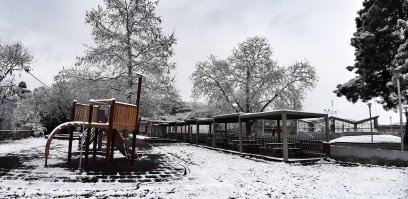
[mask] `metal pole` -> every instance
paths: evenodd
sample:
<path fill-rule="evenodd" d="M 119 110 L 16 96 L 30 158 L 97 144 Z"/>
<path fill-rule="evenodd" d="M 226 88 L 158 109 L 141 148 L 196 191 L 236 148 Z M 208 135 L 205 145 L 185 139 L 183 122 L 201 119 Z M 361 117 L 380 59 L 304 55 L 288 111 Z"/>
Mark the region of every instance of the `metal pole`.
<path fill-rule="evenodd" d="M 400 122 L 400 127 L 401 143 L 401 151 L 405 150 L 404 149 L 403 144 L 403 136 L 404 138 L 403 130 L 403 126 L 402 109 L 401 96 L 400 87 L 399 76 L 397 76 L 397 83 L 398 97 L 399 107 L 398 105 L 399 110 Z"/>
<path fill-rule="evenodd" d="M 391 134 L 393 134 L 392 123 L 392 116 L 390 116 L 390 122 Z"/>

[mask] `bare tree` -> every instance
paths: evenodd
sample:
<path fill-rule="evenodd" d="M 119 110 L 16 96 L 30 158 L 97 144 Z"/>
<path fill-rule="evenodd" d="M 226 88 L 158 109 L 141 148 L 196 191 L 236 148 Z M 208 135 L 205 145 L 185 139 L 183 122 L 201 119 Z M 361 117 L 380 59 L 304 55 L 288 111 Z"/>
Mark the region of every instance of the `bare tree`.
<path fill-rule="evenodd" d="M 0 43 L 0 92 L 1 98 L 11 97 L 16 87 L 14 83 L 14 78 L 16 74 L 20 71 L 29 71 L 30 69 L 29 65 L 32 61 L 33 57 L 20 43 L 16 43 L 9 45 Z"/>
<path fill-rule="evenodd" d="M 238 45 L 238 48 L 233 49 L 232 54 L 228 59 L 224 60 L 210 55 L 209 60 L 198 62 L 195 70 L 191 77 L 194 85 L 193 90 L 193 96 L 198 97 L 205 97 L 211 106 L 220 113 L 226 113 L 230 111 L 239 112 L 262 112 L 269 109 L 291 109 L 300 110 L 302 107 L 302 100 L 305 98 L 307 91 L 314 87 L 318 79 L 314 68 L 306 61 L 298 62 L 288 67 L 280 67 L 276 61 L 272 60 L 272 50 L 266 39 L 261 37 L 253 37 Z M 247 123 L 247 134 L 250 127 L 253 123 Z"/>
<path fill-rule="evenodd" d="M 174 35 L 166 35 L 162 33 L 161 24 L 161 19 L 155 15 L 155 8 L 158 2 L 153 2 L 146 0 L 104 0 L 104 7 L 101 6 L 86 13 L 86 23 L 92 25 L 92 33 L 95 46 L 89 46 L 85 56 L 78 59 L 78 65 L 84 65 L 96 78 L 115 79 L 121 78 L 126 79 L 127 101 L 131 101 L 134 90 L 135 79 L 137 76 L 136 72 L 140 72 L 149 76 L 146 85 L 153 90 L 160 90 L 173 83 L 172 73 L 174 69 L 175 64 L 168 62 L 173 53 L 172 45 L 176 42 Z"/>

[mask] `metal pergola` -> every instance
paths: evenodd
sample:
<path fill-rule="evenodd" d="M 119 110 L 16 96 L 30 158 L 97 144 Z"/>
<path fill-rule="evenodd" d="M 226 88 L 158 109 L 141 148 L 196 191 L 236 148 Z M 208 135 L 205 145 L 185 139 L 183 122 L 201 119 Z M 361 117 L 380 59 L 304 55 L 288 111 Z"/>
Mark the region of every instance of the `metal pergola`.
<path fill-rule="evenodd" d="M 264 119 L 282 121 L 283 145 L 283 158 L 285 162 L 288 162 L 288 137 L 287 124 L 287 120 L 293 120 L 311 118 L 325 118 L 325 141 L 328 142 L 329 140 L 329 125 L 328 114 L 324 114 L 307 112 L 288 110 L 279 110 L 275 111 L 266 112 L 250 113 L 235 113 L 215 116 L 213 117 L 214 123 L 239 123 L 239 150 L 242 154 L 243 150 L 242 140 L 242 123 L 247 121 Z M 215 138 L 213 140 L 212 146 L 215 147 Z"/>
<path fill-rule="evenodd" d="M 255 120 L 265 119 L 270 120 L 274 120 L 278 121 L 278 126 L 281 120 L 282 123 L 283 143 L 283 161 L 288 162 L 289 157 L 288 150 L 288 137 L 287 120 L 294 120 L 316 118 L 324 118 L 325 122 L 325 141 L 328 142 L 329 140 L 329 119 L 328 114 L 315 113 L 309 112 L 298 111 L 290 110 L 278 110 L 276 111 L 265 112 L 251 113 L 234 113 L 214 116 L 211 118 L 204 118 L 188 119 L 184 121 L 170 122 L 166 124 L 169 126 L 174 126 L 181 125 L 188 126 L 188 131 L 183 131 L 190 134 L 190 142 L 192 142 L 192 129 L 189 127 L 192 125 L 196 125 L 196 144 L 200 143 L 199 142 L 199 125 L 210 125 L 209 132 L 213 133 L 212 143 L 211 143 L 213 147 L 216 147 L 215 130 L 215 125 L 218 123 L 239 123 L 239 152 L 243 154 L 243 132 L 242 123 Z M 165 124 L 158 124 L 161 125 L 167 125 Z"/>

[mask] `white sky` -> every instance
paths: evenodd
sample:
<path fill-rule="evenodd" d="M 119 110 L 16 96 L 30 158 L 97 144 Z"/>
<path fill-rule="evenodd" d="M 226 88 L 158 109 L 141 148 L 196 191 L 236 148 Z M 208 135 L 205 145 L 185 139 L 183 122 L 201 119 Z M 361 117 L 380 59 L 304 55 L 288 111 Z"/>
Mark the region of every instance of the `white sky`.
<path fill-rule="evenodd" d="M 174 47 L 175 55 L 172 60 L 177 63 L 176 75 L 176 85 L 184 101 L 191 101 L 191 92 L 192 84 L 189 79 L 196 62 L 205 60 L 211 53 L 223 59 L 230 55 L 232 49 L 249 37 L 262 36 L 267 38 L 275 52 L 274 57 L 280 64 L 287 66 L 298 60 L 307 60 L 316 68 L 320 81 L 308 96 L 304 103 L 304 111 L 321 112 L 326 109 L 331 109 L 332 100 L 337 116 L 358 120 L 365 118 L 369 115 L 367 105 L 363 103 L 352 104 L 344 98 L 338 98 L 332 93 L 338 83 L 344 83 L 355 75 L 347 71 L 345 67 L 354 64 L 354 49 L 350 44 L 350 39 L 355 31 L 355 22 L 356 12 L 362 8 L 362 0 L 256 0 L 252 1 L 246 0 L 161 0 L 157 9 L 158 15 L 162 17 L 164 30 L 168 34 L 174 31 L 177 38 L 177 43 Z M 74 0 L 66 1 L 44 0 L 40 1 L 36 0 L 17 1 L 13 0 L 1 0 L 0 5 L 0 41 L 5 42 L 12 42 L 21 41 L 33 53 L 35 60 L 32 66 L 34 74 L 49 85 L 53 83 L 53 76 L 64 67 L 72 66 L 75 61 L 75 57 L 83 54 L 84 48 L 83 44 L 90 44 L 92 40 L 89 27 L 84 22 L 85 11 L 96 7 L 101 1 L 92 1 Z M 393 123 L 400 120 L 396 113 L 383 111 L 382 106 L 374 103 L 372 110 L 372 115 L 380 115 L 380 124 L 389 124 L 391 115 Z M 22 80 L 26 81 L 30 89 L 42 85 L 26 74 L 22 74 Z"/>

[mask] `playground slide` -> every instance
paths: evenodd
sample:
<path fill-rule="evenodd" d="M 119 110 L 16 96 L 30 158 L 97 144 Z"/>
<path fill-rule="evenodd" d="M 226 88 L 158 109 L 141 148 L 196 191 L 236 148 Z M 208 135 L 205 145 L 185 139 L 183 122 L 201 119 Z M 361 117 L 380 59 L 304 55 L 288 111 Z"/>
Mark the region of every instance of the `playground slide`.
<path fill-rule="evenodd" d="M 125 140 L 121 134 L 119 133 L 115 133 L 115 146 L 126 158 L 130 159 L 131 157 L 132 151 L 131 147 L 126 146 L 125 141 Z M 133 157 L 136 159 L 138 159 L 137 151 L 135 149 L 135 154 L 133 154 Z"/>
<path fill-rule="evenodd" d="M 53 130 L 48 136 L 47 143 L 46 141 L 45 154 L 45 161 L 47 162 L 48 157 L 49 155 L 49 151 L 51 143 L 51 142 L 56 135 L 60 133 L 62 129 L 72 127 L 76 127 L 83 126 L 84 124 L 84 122 L 66 122 L 59 125 L 55 128 Z M 85 125 L 87 124 L 86 122 Z"/>

